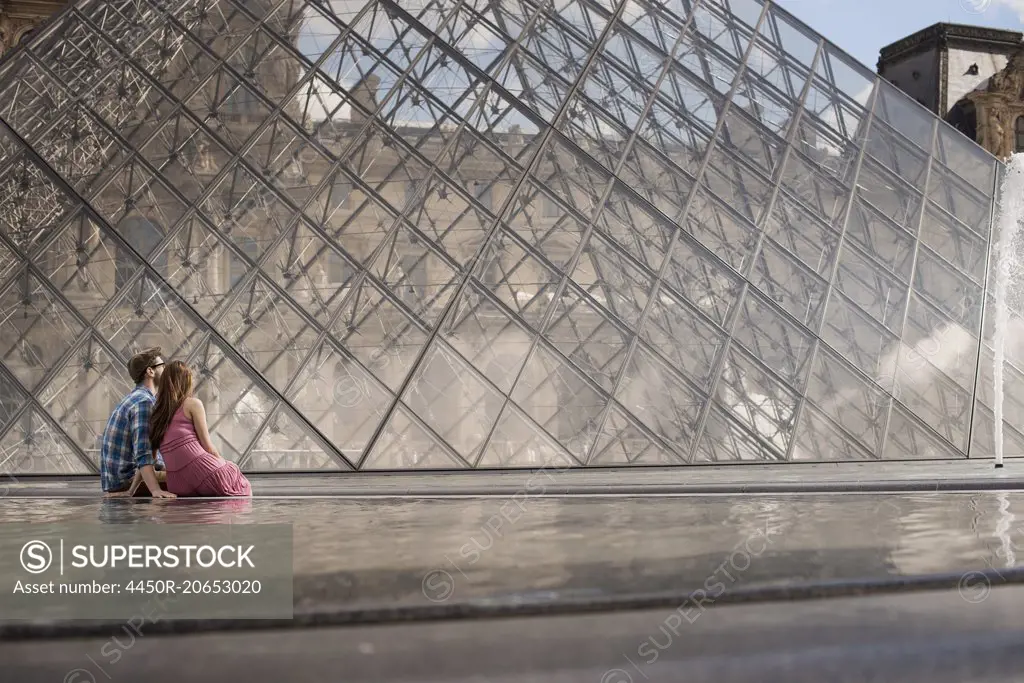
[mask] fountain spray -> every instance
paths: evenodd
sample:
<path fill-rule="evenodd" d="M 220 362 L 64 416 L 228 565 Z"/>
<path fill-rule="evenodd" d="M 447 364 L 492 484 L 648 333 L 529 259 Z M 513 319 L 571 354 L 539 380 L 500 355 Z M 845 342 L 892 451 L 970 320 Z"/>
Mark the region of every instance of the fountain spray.
<path fill-rule="evenodd" d="M 1024 154 L 1014 154 L 1008 163 L 1000 191 L 998 218 L 997 222 L 998 238 L 996 257 L 995 305 L 994 378 L 995 468 L 1003 468 L 1003 393 L 1005 348 L 1009 316 L 1008 292 L 1011 279 L 1017 265 L 1017 242 L 1024 217 Z"/>

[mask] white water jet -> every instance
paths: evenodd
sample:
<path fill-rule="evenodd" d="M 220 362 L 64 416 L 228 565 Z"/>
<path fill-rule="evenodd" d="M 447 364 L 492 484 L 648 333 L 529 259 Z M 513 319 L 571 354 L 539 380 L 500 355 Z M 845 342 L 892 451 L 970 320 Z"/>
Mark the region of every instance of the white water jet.
<path fill-rule="evenodd" d="M 996 314 L 994 348 L 994 379 L 995 467 L 1003 467 L 1003 393 L 1005 348 L 1010 311 L 1008 299 L 1009 285 L 1018 264 L 1017 247 L 1024 218 L 1024 154 L 1013 154 L 1007 166 L 1006 173 L 1000 190 L 999 213 L 997 224 L 998 238 L 996 257 L 995 308 Z"/>

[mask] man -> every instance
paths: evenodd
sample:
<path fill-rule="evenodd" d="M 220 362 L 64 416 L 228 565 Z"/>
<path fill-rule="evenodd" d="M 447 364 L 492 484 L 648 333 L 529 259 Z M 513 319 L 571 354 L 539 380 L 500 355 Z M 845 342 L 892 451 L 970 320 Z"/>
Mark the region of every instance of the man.
<path fill-rule="evenodd" d="M 162 350 L 158 347 L 145 350 L 133 356 L 128 363 L 128 371 L 136 386 L 117 406 L 108 421 L 103 434 L 101 446 L 101 478 L 103 490 L 107 494 L 127 493 L 132 496 L 143 484 L 154 498 L 172 498 L 176 496 L 160 488 L 160 478 L 165 478 L 165 472 L 157 472 L 157 466 L 163 464 L 154 459 L 149 437 L 150 416 L 155 399 L 156 387 L 163 370 Z"/>

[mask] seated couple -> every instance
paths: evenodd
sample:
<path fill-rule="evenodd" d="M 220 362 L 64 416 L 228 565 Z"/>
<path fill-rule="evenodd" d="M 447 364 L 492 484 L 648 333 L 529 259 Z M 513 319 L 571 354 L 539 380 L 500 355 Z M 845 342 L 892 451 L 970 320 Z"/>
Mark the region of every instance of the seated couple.
<path fill-rule="evenodd" d="M 173 498 L 179 496 L 251 496 L 250 484 L 236 464 L 222 458 L 210 439 L 203 402 L 192 395 L 193 375 L 185 363 L 177 360 L 165 365 L 159 347 L 138 353 L 129 360 L 128 371 L 136 387 L 114 410 L 104 430 L 101 448 L 101 477 L 103 490 L 108 495 L 150 495 L 156 498 Z"/>

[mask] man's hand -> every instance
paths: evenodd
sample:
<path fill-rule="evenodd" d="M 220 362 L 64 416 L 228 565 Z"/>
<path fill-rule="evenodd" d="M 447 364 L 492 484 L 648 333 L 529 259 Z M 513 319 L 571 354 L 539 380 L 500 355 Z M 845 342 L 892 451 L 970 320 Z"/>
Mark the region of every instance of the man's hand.
<path fill-rule="evenodd" d="M 176 498 L 177 495 L 167 491 L 159 489 L 155 492 L 151 494 L 153 498 Z"/>

